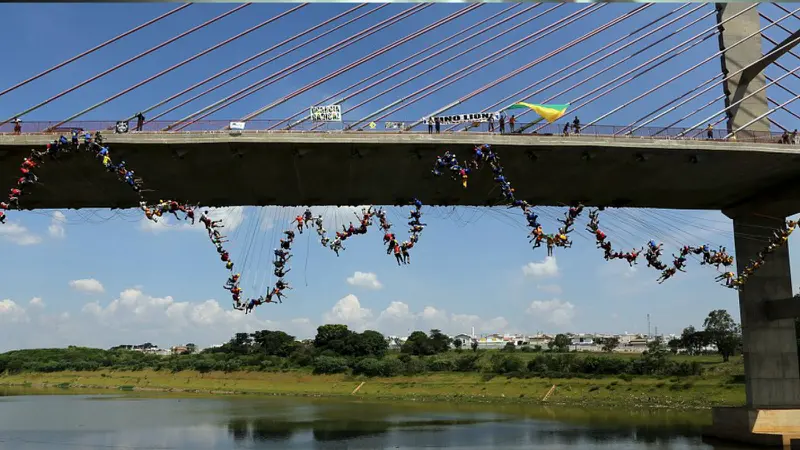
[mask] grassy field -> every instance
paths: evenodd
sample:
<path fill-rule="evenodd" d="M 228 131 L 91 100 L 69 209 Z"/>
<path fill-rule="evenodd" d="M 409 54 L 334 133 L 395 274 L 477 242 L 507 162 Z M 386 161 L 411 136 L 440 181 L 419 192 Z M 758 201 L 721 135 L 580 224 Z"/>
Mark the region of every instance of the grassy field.
<path fill-rule="evenodd" d="M 213 394 L 324 396 L 349 396 L 361 382 L 366 382 L 353 397 L 368 399 L 494 403 L 540 403 L 552 386 L 557 387 L 546 403 L 556 405 L 685 408 L 703 408 L 742 405 L 745 399 L 741 359 L 735 358 L 723 364 L 718 356 L 704 357 L 685 357 L 703 363 L 705 374 L 699 377 L 634 377 L 630 382 L 614 377 L 553 379 L 538 378 L 510 379 L 500 376 L 493 377 L 475 373 L 435 373 L 410 377 L 364 378 L 345 375 L 313 375 L 306 371 L 209 373 L 187 372 L 170 373 L 150 371 L 127 372 L 117 371 L 34 373 L 0 376 L 0 385 L 80 389 L 101 389 L 155 391 Z M 522 358 L 531 354 L 519 353 Z"/>

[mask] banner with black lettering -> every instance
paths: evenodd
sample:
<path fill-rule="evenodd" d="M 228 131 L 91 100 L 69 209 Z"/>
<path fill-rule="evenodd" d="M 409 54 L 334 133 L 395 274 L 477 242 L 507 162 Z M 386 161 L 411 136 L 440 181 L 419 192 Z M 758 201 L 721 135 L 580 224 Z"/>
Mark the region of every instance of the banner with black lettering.
<path fill-rule="evenodd" d="M 325 105 L 323 106 L 312 106 L 310 109 L 310 117 L 313 122 L 342 122 L 341 105 Z"/>
<path fill-rule="evenodd" d="M 500 112 L 495 112 L 491 113 L 486 113 L 464 114 L 431 117 L 423 118 L 423 123 L 435 123 L 436 119 L 442 124 L 474 123 L 488 122 L 491 120 L 498 121 L 500 117 Z"/>

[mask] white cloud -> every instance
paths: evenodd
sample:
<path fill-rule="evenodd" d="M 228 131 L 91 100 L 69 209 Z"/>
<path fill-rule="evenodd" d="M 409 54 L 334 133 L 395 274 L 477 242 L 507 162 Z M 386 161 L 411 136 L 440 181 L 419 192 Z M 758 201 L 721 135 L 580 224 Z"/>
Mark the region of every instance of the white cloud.
<path fill-rule="evenodd" d="M 533 301 L 527 310 L 527 313 L 544 318 L 549 323 L 559 326 L 569 325 L 575 314 L 575 307 L 572 303 L 563 301 L 556 299 L 546 301 Z"/>
<path fill-rule="evenodd" d="M 384 286 L 379 282 L 375 273 L 368 272 L 364 272 L 356 271 L 353 276 L 346 279 L 347 283 L 353 286 L 355 286 L 373 290 L 378 290 Z"/>
<path fill-rule="evenodd" d="M 40 297 L 34 297 L 29 301 L 29 305 L 30 307 L 39 308 L 44 308 L 45 305 L 43 301 Z"/>
<path fill-rule="evenodd" d="M 84 292 L 93 293 L 101 293 L 105 291 L 103 285 L 96 279 L 91 278 L 89 279 L 85 279 L 73 280 L 68 283 L 70 287 L 76 290 Z"/>
<path fill-rule="evenodd" d="M 60 211 L 53 212 L 51 222 L 48 228 L 48 232 L 51 237 L 56 238 L 65 238 L 65 231 L 64 224 L 66 220 L 66 216 Z"/>
<path fill-rule="evenodd" d="M 525 276 L 536 278 L 549 278 L 557 276 L 559 273 L 559 269 L 555 257 L 548 256 L 541 262 L 537 263 L 531 262 L 521 268 Z"/>
<path fill-rule="evenodd" d="M 28 317 L 24 309 L 12 300 L 8 299 L 0 300 L 0 322 L 11 322 L 9 323 L 27 322 Z"/>
<path fill-rule="evenodd" d="M 8 222 L 4 225 L 0 223 L 0 236 L 4 236 L 6 240 L 21 246 L 34 245 L 38 244 L 42 242 L 42 238 L 39 236 L 30 232 L 27 228 L 18 224 Z"/>
<path fill-rule="evenodd" d="M 555 295 L 559 295 L 563 293 L 563 290 L 560 285 L 554 284 L 548 284 L 546 285 L 537 285 L 537 289 L 543 292 L 549 293 Z"/>
<path fill-rule="evenodd" d="M 349 294 L 337 302 L 330 311 L 324 314 L 324 321 L 327 323 L 345 324 L 356 330 L 362 330 L 366 327 L 366 323 L 373 315 L 371 310 L 367 308 L 362 308 L 359 300 L 355 295 Z"/>

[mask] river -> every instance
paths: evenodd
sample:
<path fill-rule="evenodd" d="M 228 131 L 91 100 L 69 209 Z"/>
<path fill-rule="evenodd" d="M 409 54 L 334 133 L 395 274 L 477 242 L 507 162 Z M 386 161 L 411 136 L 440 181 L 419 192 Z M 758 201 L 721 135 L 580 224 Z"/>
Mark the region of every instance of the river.
<path fill-rule="evenodd" d="M 482 405 L 376 402 L 280 397 L 171 396 L 135 393 L 74 395 L 73 391 L 9 389 L 0 388 L 0 449 L 17 450 L 99 449 L 116 450 L 277 449 L 429 449 L 433 448 L 586 450 L 592 449 L 635 450 L 669 449 L 690 450 L 730 450 L 744 448 L 725 444 L 705 444 L 700 436 L 700 427 L 708 422 L 711 413 L 658 410 L 615 411 L 512 405 Z"/>

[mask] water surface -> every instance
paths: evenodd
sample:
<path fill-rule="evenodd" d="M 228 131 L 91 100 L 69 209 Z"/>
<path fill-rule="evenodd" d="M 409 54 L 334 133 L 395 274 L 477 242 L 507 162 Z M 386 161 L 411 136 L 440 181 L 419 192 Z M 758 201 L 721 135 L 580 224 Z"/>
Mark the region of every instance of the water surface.
<path fill-rule="evenodd" d="M 710 420 L 710 412 L 580 410 L 529 406 L 499 406 L 376 402 L 278 397 L 217 397 L 128 394 L 124 395 L 53 395 L 56 391 L 37 391 L 0 388 L 0 449 L 18 450 L 100 449 L 139 450 L 256 449 L 428 449 L 435 448 L 480 449 L 624 450 L 667 449 L 690 450 L 729 450 L 742 448 L 729 445 L 704 443 L 700 436 L 700 428 Z"/>

